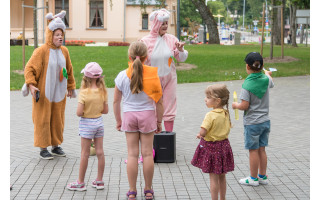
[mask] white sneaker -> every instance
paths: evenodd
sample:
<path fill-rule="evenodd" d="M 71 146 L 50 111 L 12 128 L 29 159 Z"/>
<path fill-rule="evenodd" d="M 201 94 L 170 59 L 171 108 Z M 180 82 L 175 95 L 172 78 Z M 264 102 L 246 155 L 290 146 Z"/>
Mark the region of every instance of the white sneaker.
<path fill-rule="evenodd" d="M 103 181 L 99 181 L 95 180 L 93 181 L 92 182 L 92 187 L 96 188 L 97 190 L 104 189 L 104 182 Z"/>
<path fill-rule="evenodd" d="M 268 178 L 266 174 L 263 178 L 260 178 L 258 175 L 259 184 L 265 185 L 268 184 Z"/>
<path fill-rule="evenodd" d="M 259 186 L 259 182 L 258 178 L 257 178 L 253 180 L 250 176 L 247 177 L 239 180 L 240 185 L 241 184 L 251 186 Z"/>

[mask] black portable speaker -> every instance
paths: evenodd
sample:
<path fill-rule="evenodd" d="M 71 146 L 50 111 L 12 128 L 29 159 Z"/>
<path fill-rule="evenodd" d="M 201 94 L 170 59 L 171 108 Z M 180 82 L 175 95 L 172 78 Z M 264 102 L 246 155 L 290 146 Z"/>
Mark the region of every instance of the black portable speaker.
<path fill-rule="evenodd" d="M 155 155 L 154 162 L 157 163 L 171 163 L 175 162 L 176 158 L 176 133 L 174 132 L 170 132 L 162 131 L 161 133 L 157 134 L 154 135 L 154 137 L 153 146 L 155 151 Z"/>

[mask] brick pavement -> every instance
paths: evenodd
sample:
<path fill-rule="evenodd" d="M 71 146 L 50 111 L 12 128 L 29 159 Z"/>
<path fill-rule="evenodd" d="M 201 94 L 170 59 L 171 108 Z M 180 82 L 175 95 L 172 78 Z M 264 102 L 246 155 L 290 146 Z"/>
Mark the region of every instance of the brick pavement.
<path fill-rule="evenodd" d="M 76 115 L 77 99 L 68 99 L 66 107 L 64 141 L 62 146 L 68 156 L 64 158 L 58 158 L 48 161 L 39 159 L 39 149 L 33 146 L 33 126 L 31 118 L 31 96 L 23 97 L 19 91 L 10 91 L 10 138 L 11 142 L 10 167 L 10 183 L 14 186 L 10 194 L 10 199 L 97 199 L 125 199 L 128 188 L 125 163 L 126 155 L 126 145 L 124 133 L 116 132 L 112 106 L 113 89 L 108 89 L 109 95 L 109 114 L 104 116 L 105 131 L 104 148 L 106 159 L 104 178 L 107 187 L 101 191 L 97 191 L 89 185 L 97 173 L 97 161 L 96 157 L 90 157 L 85 180 L 88 187 L 87 192 L 76 192 L 68 191 L 65 187 L 67 183 L 77 179 L 80 159 L 80 138 L 78 134 L 78 123 L 79 119 Z M 291 199 L 310 199 L 310 76 L 300 76 L 298 77 L 275 78 L 275 87 L 270 92 L 270 114 L 272 127 L 269 142 L 269 147 L 267 147 L 269 184 L 264 186 L 254 187 L 243 186 L 238 184 L 239 179 L 249 175 L 248 152 L 244 149 L 242 115 L 239 121 L 234 120 L 234 114 L 232 108 L 230 112 L 232 122 L 234 126 L 231 130 L 229 139 L 234 152 L 235 170 L 227 175 L 227 199 Z M 195 138 L 207 109 L 204 102 L 204 91 L 207 85 L 213 83 L 194 83 L 192 84 L 179 84 L 177 88 L 178 104 L 178 112 L 174 129 L 177 134 L 177 162 L 170 164 L 155 164 L 155 170 L 153 184 L 156 199 L 161 200 L 187 199 L 204 200 L 210 199 L 209 184 L 209 176 L 189 164 L 199 140 Z M 137 187 L 139 199 L 143 199 L 142 196 L 144 184 L 142 170 L 142 164 L 139 164 L 139 171 Z M 232 93 L 235 89 L 239 94 L 243 80 L 224 82 Z"/>

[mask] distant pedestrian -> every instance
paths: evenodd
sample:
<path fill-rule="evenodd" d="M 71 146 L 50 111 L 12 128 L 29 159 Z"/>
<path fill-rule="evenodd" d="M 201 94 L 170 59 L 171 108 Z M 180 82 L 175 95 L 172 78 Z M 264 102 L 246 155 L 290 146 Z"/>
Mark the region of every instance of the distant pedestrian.
<path fill-rule="evenodd" d="M 273 88 L 274 84 L 271 76 L 272 72 L 266 70 L 264 75 L 262 72 L 263 66 L 263 58 L 258 52 L 251 52 L 245 57 L 246 66 L 246 70 L 249 75 L 245 80 L 242 86 L 240 97 L 241 103 L 234 102 L 231 107 L 234 109 L 244 110 L 243 122 L 244 124 L 244 130 L 245 148 L 249 150 L 250 176 L 240 179 L 239 183 L 241 184 L 253 186 L 259 186 L 259 184 L 268 184 L 268 178 L 266 174 L 267 164 L 267 156 L 265 148 L 268 144 L 268 141 L 270 129 L 269 108 L 269 88 Z"/>
<path fill-rule="evenodd" d="M 289 30 L 288 33 L 287 40 L 288 44 L 291 44 L 292 40 L 291 42 L 291 32 Z"/>
<path fill-rule="evenodd" d="M 81 72 L 84 73 L 81 85 L 78 101 L 77 114 L 80 118 L 79 127 L 79 134 L 81 137 L 81 159 L 80 163 L 79 176 L 78 180 L 67 185 L 67 188 L 70 190 L 82 191 L 86 190 L 84 179 L 88 164 L 88 160 L 90 153 L 90 148 L 92 139 L 94 139 L 96 153 L 98 160 L 98 170 L 97 177 L 92 183 L 92 187 L 95 187 L 97 189 L 104 189 L 104 183 L 102 179 L 104 171 L 105 164 L 105 160 L 103 146 L 104 128 L 102 114 L 108 114 L 108 101 L 107 90 L 105 86 L 104 77 L 102 74 L 103 71 L 97 62 L 89 62 Z"/>
<path fill-rule="evenodd" d="M 23 38 L 23 32 L 20 32 L 18 36 L 17 35 L 17 40 L 22 40 Z"/>
<path fill-rule="evenodd" d="M 136 181 L 137 183 L 138 167 L 139 143 L 140 143 L 143 160 L 143 173 L 145 181 L 145 186 L 144 191 L 145 199 L 153 199 L 154 192 L 151 187 L 154 173 L 153 146 L 154 133 L 159 133 L 162 129 L 161 124 L 163 115 L 162 96 L 162 90 L 157 68 L 144 65 L 148 55 L 147 46 L 142 42 L 133 42 L 129 48 L 128 53 L 130 61 L 127 69 L 120 72 L 115 79 L 115 85 L 113 109 L 116 121 L 116 129 L 119 131 L 124 131 L 126 136 L 128 153 L 127 166 L 127 171 L 129 186 L 129 190 L 127 194 L 128 199 L 136 199 L 137 194 Z M 120 106 L 122 100 L 123 116 L 121 120 L 121 110 Z"/>
<path fill-rule="evenodd" d="M 212 199 L 217 200 L 220 192 L 220 199 L 225 199 L 226 191 L 226 173 L 234 170 L 234 162 L 233 153 L 228 138 L 231 126 L 230 116 L 228 106 L 229 96 L 229 92 L 225 84 L 221 84 L 209 85 L 205 91 L 206 96 L 205 101 L 207 108 L 213 108 L 213 110 L 207 113 L 201 125 L 197 138 L 201 139 L 193 157 L 191 164 L 201 169 L 205 173 L 209 173 L 210 179 L 210 190 Z M 225 105 L 227 109 L 224 109 Z"/>

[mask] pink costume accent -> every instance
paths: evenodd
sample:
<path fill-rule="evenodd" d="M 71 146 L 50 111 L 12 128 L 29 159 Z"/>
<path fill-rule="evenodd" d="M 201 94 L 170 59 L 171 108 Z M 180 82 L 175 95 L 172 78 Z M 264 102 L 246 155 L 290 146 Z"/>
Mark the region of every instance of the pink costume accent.
<path fill-rule="evenodd" d="M 177 48 L 175 44 L 180 41 L 173 35 L 167 33 L 162 36 L 159 35 L 159 31 L 161 26 L 163 22 L 168 21 L 170 16 L 170 12 L 165 9 L 161 9 L 156 11 L 155 11 L 150 14 L 150 20 L 152 24 L 151 30 L 149 34 L 141 39 L 147 46 L 148 50 L 148 58 L 145 62 L 145 64 L 151 66 L 158 67 L 158 75 L 159 75 L 163 92 L 163 98 L 164 112 L 163 121 L 174 121 L 176 114 L 177 105 L 176 104 L 176 91 L 177 79 L 176 70 L 174 62 L 168 62 L 171 57 L 175 57 L 179 62 L 184 62 L 187 58 L 189 52 L 185 50 L 181 53 Z M 173 128 L 173 122 L 172 125 Z"/>

